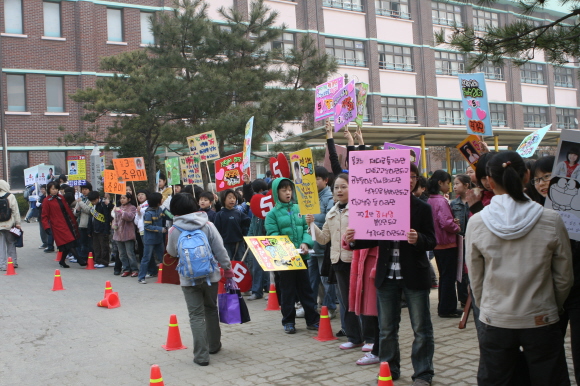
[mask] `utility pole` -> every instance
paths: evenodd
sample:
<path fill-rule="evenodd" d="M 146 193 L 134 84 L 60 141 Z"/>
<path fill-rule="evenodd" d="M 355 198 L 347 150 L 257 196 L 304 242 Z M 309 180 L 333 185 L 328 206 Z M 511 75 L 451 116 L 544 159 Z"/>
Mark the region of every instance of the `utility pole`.
<path fill-rule="evenodd" d="M 2 38 L 0 35 L 0 134 L 2 138 L 2 161 L 3 165 L 2 170 L 2 178 L 6 181 L 8 181 L 8 161 L 7 142 L 7 138 L 5 124 L 4 92 L 3 69 L 3 59 Z"/>

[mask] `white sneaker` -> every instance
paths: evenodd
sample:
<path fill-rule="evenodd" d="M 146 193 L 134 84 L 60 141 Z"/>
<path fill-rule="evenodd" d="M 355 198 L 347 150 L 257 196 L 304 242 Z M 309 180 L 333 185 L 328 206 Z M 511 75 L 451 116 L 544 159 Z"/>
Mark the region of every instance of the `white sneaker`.
<path fill-rule="evenodd" d="M 340 349 L 345 350 L 351 349 L 363 346 L 364 345 L 363 343 L 357 344 L 355 344 L 351 342 L 346 342 L 348 343 L 344 343 L 339 346 Z"/>
<path fill-rule="evenodd" d="M 362 351 L 365 352 L 371 352 L 373 348 L 374 344 L 364 344 L 363 348 L 362 346 Z"/>
<path fill-rule="evenodd" d="M 69 257 L 68 259 L 70 263 L 77 263 L 77 259 L 76 259 L 73 257 Z"/>
<path fill-rule="evenodd" d="M 106 266 L 102 264 L 95 264 L 94 267 L 97 268 L 103 268 Z"/>
<path fill-rule="evenodd" d="M 379 357 L 374 355 L 370 352 L 364 355 L 361 359 L 357 360 L 356 364 L 359 365 L 370 365 L 379 363 L 380 361 Z"/>
<path fill-rule="evenodd" d="M 328 313 L 329 319 L 334 319 L 336 317 L 337 311 L 336 309 L 332 310 L 328 310 Z"/>
<path fill-rule="evenodd" d="M 299 318 L 304 318 L 305 316 L 304 308 L 302 307 L 296 310 L 296 317 Z"/>

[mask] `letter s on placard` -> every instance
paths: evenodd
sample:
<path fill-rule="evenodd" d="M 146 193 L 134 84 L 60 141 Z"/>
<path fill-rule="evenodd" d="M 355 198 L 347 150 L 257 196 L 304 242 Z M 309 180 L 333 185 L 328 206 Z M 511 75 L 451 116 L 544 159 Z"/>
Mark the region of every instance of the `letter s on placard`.
<path fill-rule="evenodd" d="M 272 173 L 276 178 L 280 178 L 283 177 L 281 172 L 278 168 L 279 163 L 277 162 L 279 161 L 275 161 L 272 165 Z"/>
<path fill-rule="evenodd" d="M 273 199 L 271 195 L 267 195 L 269 196 L 265 196 L 260 199 L 260 207 L 262 210 L 262 215 L 265 217 L 273 208 Z"/>
<path fill-rule="evenodd" d="M 238 283 L 242 282 L 245 277 L 245 275 L 247 272 L 247 268 L 245 268 L 242 264 L 238 264 L 233 268 L 234 276 L 234 280 L 237 284 Z"/>

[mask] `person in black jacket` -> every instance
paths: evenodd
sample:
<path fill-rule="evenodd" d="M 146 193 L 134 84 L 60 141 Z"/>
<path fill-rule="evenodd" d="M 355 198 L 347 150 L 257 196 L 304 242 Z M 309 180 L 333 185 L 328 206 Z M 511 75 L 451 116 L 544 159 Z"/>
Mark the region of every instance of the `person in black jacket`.
<path fill-rule="evenodd" d="M 363 249 L 379 246 L 379 257 L 377 263 L 375 281 L 377 292 L 380 332 L 378 337 L 380 362 L 389 362 L 393 380 L 400 378 L 400 357 L 398 337 L 401 309 L 401 293 L 405 294 L 415 338 L 412 347 L 412 360 L 414 371 L 412 378 L 415 386 L 430 385 L 434 374 L 433 364 L 434 340 L 429 304 L 429 294 L 431 286 L 429 263 L 426 252 L 433 249 L 436 245 L 435 233 L 430 205 L 411 194 L 411 228 L 407 235 L 407 241 L 365 240 L 357 240 L 353 229 L 348 229 L 344 237 L 343 246 L 352 249 Z M 418 168 L 411 163 L 411 187 L 410 192 L 414 190 L 418 174 Z"/>
<path fill-rule="evenodd" d="M 109 238 L 111 227 L 111 212 L 113 209 L 113 204 L 106 202 L 100 198 L 99 192 L 95 191 L 91 191 L 87 197 L 91 204 L 92 209 L 90 219 L 89 219 L 94 251 L 94 262 L 96 268 L 103 268 L 109 266 L 109 261 L 111 253 L 109 245 Z"/>
<path fill-rule="evenodd" d="M 224 205 L 220 211 L 216 214 L 214 224 L 222 237 L 224 245 L 231 260 L 241 261 L 245 251 L 245 243 L 243 237 L 246 236 L 250 225 L 250 218 L 235 207 L 238 198 L 236 194 L 231 188 L 222 192 L 222 201 Z"/>

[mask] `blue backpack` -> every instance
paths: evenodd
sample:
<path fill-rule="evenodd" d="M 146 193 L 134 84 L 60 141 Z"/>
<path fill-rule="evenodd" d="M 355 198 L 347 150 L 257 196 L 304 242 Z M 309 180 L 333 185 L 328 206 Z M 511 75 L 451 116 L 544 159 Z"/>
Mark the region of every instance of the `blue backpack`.
<path fill-rule="evenodd" d="M 206 278 L 208 285 L 211 285 L 210 278 L 210 274 L 214 272 L 218 268 L 217 263 L 212 253 L 207 237 L 204 232 L 199 229 L 195 230 L 184 230 L 174 225 L 181 233 L 178 239 L 177 246 L 177 254 L 179 258 L 179 262 L 177 266 L 177 270 L 180 275 L 190 279 L 195 279 Z"/>

